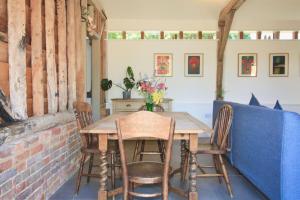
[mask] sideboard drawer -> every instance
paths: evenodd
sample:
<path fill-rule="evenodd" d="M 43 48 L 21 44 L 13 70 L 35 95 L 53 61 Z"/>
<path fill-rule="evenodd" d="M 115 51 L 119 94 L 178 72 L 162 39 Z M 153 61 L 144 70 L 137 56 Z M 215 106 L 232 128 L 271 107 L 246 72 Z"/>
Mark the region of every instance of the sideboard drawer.
<path fill-rule="evenodd" d="M 132 99 L 126 99 L 128 100 L 120 99 L 112 99 L 112 113 L 121 112 L 133 112 L 138 111 L 144 104 L 145 106 L 145 100 L 140 98 L 134 98 Z M 172 99 L 164 99 L 163 103 L 161 105 L 164 109 L 164 110 L 168 112 L 172 111 Z"/>
<path fill-rule="evenodd" d="M 144 103 L 142 102 L 135 102 L 125 101 L 123 102 L 115 102 L 115 104 L 113 106 L 114 111 L 119 112 L 124 112 L 137 111 L 140 107 L 144 105 Z"/>

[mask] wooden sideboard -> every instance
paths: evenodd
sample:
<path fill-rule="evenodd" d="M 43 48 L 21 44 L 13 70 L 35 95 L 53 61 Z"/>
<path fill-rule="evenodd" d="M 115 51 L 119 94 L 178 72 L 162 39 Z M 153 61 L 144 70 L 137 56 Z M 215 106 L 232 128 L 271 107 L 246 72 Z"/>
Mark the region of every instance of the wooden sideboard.
<path fill-rule="evenodd" d="M 138 110 L 141 106 L 145 105 L 145 100 L 142 98 L 134 98 L 128 99 L 114 98 L 116 99 L 111 99 L 112 103 L 112 113 L 121 112 L 131 112 L 138 111 Z M 165 110 L 166 111 L 171 112 L 172 110 L 172 103 L 173 99 L 165 98 L 161 105 Z"/>

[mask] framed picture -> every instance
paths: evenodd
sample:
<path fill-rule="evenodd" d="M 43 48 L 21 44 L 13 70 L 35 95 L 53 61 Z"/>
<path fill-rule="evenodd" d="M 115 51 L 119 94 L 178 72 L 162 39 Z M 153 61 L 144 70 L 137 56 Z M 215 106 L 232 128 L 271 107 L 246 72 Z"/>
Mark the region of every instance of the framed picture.
<path fill-rule="evenodd" d="M 185 70 L 185 76 L 194 77 L 200 77 L 204 76 L 203 64 L 204 62 L 204 55 L 201 53 L 186 53 L 185 56 L 185 66 L 184 64 Z"/>
<path fill-rule="evenodd" d="M 163 76 L 165 77 L 172 76 L 172 72 L 173 62 L 172 54 L 170 53 L 155 53 L 154 56 L 154 64 L 155 76 Z"/>
<path fill-rule="evenodd" d="M 256 77 L 257 75 L 257 54 L 255 53 L 239 53 L 238 56 L 238 76 L 241 77 Z"/>
<path fill-rule="evenodd" d="M 289 58 L 289 54 L 287 53 L 272 53 L 270 54 L 269 69 L 269 75 L 272 77 L 286 77 L 288 76 Z"/>

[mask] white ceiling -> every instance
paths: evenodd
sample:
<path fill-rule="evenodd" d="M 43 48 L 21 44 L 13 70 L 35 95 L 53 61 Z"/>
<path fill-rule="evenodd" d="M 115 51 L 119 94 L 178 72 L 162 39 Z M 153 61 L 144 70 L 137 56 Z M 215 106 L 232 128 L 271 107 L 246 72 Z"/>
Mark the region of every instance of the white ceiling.
<path fill-rule="evenodd" d="M 209 21 L 214 24 L 218 18 L 220 10 L 230 1 L 228 0 L 98 0 L 105 11 L 110 21 L 121 21 L 119 20 L 129 21 L 136 20 L 145 22 L 146 21 L 201 21 Z M 300 25 L 300 0 L 247 0 L 238 11 L 235 17 L 233 26 L 248 26 L 244 24 L 263 24 L 268 25 L 268 23 L 272 24 L 272 28 L 277 22 L 279 26 L 286 28 L 287 24 L 291 24 L 292 29 Z"/>

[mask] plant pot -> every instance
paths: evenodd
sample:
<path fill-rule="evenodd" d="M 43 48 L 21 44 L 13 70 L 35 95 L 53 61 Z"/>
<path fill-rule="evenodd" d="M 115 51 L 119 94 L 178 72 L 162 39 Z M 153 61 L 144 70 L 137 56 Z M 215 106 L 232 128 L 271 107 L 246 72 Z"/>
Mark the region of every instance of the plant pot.
<path fill-rule="evenodd" d="M 153 110 L 154 104 L 152 103 L 146 103 L 146 107 L 147 111 L 153 112 Z"/>
<path fill-rule="evenodd" d="M 131 91 L 123 91 L 122 95 L 123 93 L 123 99 L 130 99 L 131 97 Z"/>

